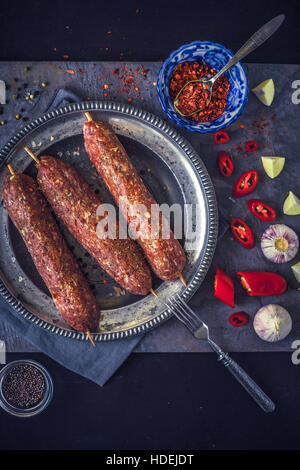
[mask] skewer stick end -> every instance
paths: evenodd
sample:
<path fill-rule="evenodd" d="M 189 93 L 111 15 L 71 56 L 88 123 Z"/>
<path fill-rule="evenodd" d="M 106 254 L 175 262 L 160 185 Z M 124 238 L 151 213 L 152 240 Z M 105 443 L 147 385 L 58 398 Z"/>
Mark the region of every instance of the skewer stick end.
<path fill-rule="evenodd" d="M 11 165 L 9 163 L 7 166 L 9 171 L 11 175 L 10 179 L 12 180 L 15 176 L 15 173 Z"/>
<path fill-rule="evenodd" d="M 178 276 L 180 280 L 183 284 L 186 288 L 187 286 L 185 279 L 184 280 L 183 276 L 181 272 L 177 274 L 179 275 Z"/>
<path fill-rule="evenodd" d="M 89 121 L 93 121 L 93 119 L 90 113 L 89 112 L 85 112 L 86 119 Z"/>
<path fill-rule="evenodd" d="M 93 347 L 95 347 L 95 344 L 93 340 L 89 329 L 87 329 L 86 333 L 91 343 L 92 343 Z"/>
<path fill-rule="evenodd" d="M 31 157 L 39 166 L 40 161 L 39 160 L 30 149 L 26 146 L 25 145 L 24 149 Z"/>
<path fill-rule="evenodd" d="M 157 299 L 158 297 L 154 290 L 151 288 L 149 292 L 153 294 Z"/>

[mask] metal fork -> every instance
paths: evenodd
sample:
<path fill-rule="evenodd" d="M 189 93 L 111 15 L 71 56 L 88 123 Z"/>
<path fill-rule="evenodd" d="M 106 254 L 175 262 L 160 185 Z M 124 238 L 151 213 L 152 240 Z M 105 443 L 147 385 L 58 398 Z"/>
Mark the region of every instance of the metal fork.
<path fill-rule="evenodd" d="M 265 412 L 271 412 L 275 410 L 275 404 L 236 362 L 213 341 L 210 337 L 208 325 L 200 319 L 192 309 L 177 295 L 175 299 L 169 300 L 166 305 L 171 311 L 192 333 L 197 339 L 206 338 L 213 351 L 217 352 L 218 359 L 237 380 L 257 403 Z"/>

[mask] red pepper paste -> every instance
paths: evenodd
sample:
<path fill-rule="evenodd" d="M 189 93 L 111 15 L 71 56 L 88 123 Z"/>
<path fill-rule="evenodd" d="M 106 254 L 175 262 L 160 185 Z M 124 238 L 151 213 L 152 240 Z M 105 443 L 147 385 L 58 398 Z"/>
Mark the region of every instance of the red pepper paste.
<path fill-rule="evenodd" d="M 177 107 L 183 114 L 190 114 L 200 108 L 202 109 L 198 112 L 186 118 L 198 122 L 206 122 L 214 119 L 223 114 L 227 104 L 227 98 L 230 87 L 229 79 L 223 74 L 215 83 L 213 87 L 211 100 L 209 103 L 207 90 L 200 83 L 194 83 L 185 88 L 179 97 Z M 195 61 L 191 62 L 185 62 L 177 65 L 173 72 L 170 82 L 170 95 L 173 102 L 181 89 L 190 81 L 215 75 L 217 73 L 210 65 L 203 61 Z"/>

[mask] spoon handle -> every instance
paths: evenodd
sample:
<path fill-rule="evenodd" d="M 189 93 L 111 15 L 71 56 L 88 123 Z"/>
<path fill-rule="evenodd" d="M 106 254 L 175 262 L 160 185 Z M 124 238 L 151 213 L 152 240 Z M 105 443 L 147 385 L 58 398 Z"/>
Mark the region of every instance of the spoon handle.
<path fill-rule="evenodd" d="M 285 19 L 285 15 L 282 14 L 277 16 L 261 27 L 258 31 L 253 34 L 227 63 L 213 78 L 213 83 L 228 69 L 234 65 L 245 57 L 266 41 L 269 37 L 275 33 Z"/>

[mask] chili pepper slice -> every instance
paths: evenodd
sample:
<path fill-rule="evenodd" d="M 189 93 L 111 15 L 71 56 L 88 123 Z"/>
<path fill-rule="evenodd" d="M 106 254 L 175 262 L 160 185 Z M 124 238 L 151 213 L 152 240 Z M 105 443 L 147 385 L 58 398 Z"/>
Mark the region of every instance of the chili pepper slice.
<path fill-rule="evenodd" d="M 228 177 L 232 175 L 234 168 L 233 162 L 229 155 L 224 151 L 220 151 L 218 154 L 217 160 L 217 164 L 220 172 L 223 176 Z"/>
<path fill-rule="evenodd" d="M 250 318 L 248 314 L 243 311 L 239 312 L 237 312 L 230 315 L 229 319 L 228 319 L 230 324 L 236 327 L 239 327 L 244 325 L 248 323 L 249 319 Z"/>
<path fill-rule="evenodd" d="M 270 207 L 261 200 L 255 199 L 250 199 L 247 204 L 250 211 L 250 212 L 261 220 L 267 222 L 271 222 L 275 220 L 276 218 L 276 214 L 275 210 Z"/>
<path fill-rule="evenodd" d="M 250 296 L 266 296 L 279 295 L 283 293 L 287 290 L 287 283 L 285 279 L 281 276 L 275 273 L 269 272 L 258 272 L 238 271 L 236 274 L 241 284 Z"/>
<path fill-rule="evenodd" d="M 252 141 L 247 141 L 245 145 L 245 148 L 247 152 L 252 152 L 257 150 L 258 149 L 258 145 L 256 141 L 254 140 Z"/>
<path fill-rule="evenodd" d="M 242 219 L 238 218 L 233 218 L 230 224 L 232 232 L 235 237 L 240 244 L 247 249 L 252 249 L 254 246 L 255 240 L 254 235 L 251 229 Z"/>
<path fill-rule="evenodd" d="M 213 134 L 214 140 L 216 144 L 223 144 L 229 142 L 230 139 L 228 133 L 224 131 L 220 130 L 221 131 L 218 131 Z"/>
<path fill-rule="evenodd" d="M 242 174 L 242 175 L 238 180 L 234 186 L 233 188 L 232 195 L 237 198 L 245 196 L 252 192 L 255 188 L 257 184 L 258 180 L 258 174 L 256 170 L 250 170 Z"/>
<path fill-rule="evenodd" d="M 224 272 L 218 268 L 216 268 L 216 273 L 214 283 L 214 295 L 220 300 L 234 309 L 234 284 L 232 278 Z"/>

